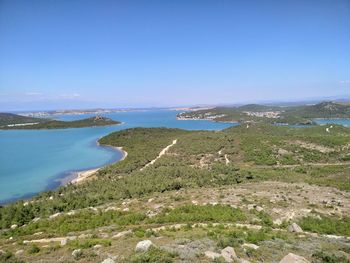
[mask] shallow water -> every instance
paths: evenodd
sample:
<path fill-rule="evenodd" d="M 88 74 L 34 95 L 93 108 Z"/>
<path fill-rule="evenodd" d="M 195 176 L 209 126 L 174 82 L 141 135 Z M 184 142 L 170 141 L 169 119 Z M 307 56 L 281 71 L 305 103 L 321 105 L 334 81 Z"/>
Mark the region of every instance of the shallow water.
<path fill-rule="evenodd" d="M 15 200 L 31 196 L 39 192 L 50 189 L 54 189 L 60 185 L 60 179 L 66 177 L 73 172 L 83 170 L 99 167 L 116 161 L 121 159 L 122 155 L 120 152 L 107 147 L 99 147 L 96 143 L 99 138 L 111 132 L 133 127 L 159 127 L 180 128 L 190 130 L 220 130 L 236 124 L 220 123 L 205 121 L 199 121 L 191 120 L 181 121 L 176 119 L 177 111 L 159 110 L 151 111 L 125 112 L 106 114 L 104 116 L 124 122 L 124 124 L 112 126 L 72 129 L 50 130 L 22 130 L 0 131 L 0 203 L 4 203 Z M 85 118 L 93 115 L 65 115 L 56 117 L 62 120 L 71 120 Z"/>

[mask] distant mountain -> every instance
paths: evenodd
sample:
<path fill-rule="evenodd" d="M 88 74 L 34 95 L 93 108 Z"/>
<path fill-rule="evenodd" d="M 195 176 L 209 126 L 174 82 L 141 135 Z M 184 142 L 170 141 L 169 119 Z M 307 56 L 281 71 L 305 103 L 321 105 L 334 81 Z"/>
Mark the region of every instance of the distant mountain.
<path fill-rule="evenodd" d="M 343 103 L 328 101 L 327 101 L 312 105 L 284 106 L 277 106 L 254 104 L 250 104 L 237 107 L 220 107 L 189 112 L 185 112 L 178 114 L 178 119 L 205 119 L 226 122 L 257 122 L 274 123 L 297 124 L 309 124 L 313 123 L 313 119 L 320 118 L 350 118 L 350 103 Z"/>

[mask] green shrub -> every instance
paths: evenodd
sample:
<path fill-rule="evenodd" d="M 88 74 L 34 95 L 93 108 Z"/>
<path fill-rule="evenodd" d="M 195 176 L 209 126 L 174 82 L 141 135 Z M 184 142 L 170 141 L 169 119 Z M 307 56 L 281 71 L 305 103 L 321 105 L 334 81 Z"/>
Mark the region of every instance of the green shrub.
<path fill-rule="evenodd" d="M 31 254 L 35 254 L 40 252 L 40 248 L 35 244 L 31 244 L 28 250 L 28 253 Z"/>
<path fill-rule="evenodd" d="M 321 218 L 317 218 L 312 216 L 302 218 L 299 222 L 299 224 L 303 230 L 323 234 L 332 234 L 339 235 L 350 236 L 350 217 L 340 218 L 334 217 L 330 217 L 322 216 Z"/>

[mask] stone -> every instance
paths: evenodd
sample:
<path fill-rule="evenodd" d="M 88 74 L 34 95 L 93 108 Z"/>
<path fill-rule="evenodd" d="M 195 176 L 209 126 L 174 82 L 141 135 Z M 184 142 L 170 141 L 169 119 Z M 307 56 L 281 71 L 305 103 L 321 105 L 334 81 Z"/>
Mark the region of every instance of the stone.
<path fill-rule="evenodd" d="M 93 247 L 94 249 L 98 249 L 102 248 L 102 245 L 98 244 Z"/>
<path fill-rule="evenodd" d="M 115 263 L 115 259 L 114 261 L 112 258 L 108 258 L 104 260 L 100 263 Z"/>
<path fill-rule="evenodd" d="M 17 224 L 13 224 L 12 226 L 11 224 L 11 229 L 15 229 L 19 226 Z"/>
<path fill-rule="evenodd" d="M 130 230 L 126 230 L 128 231 L 123 231 L 113 236 L 112 238 L 118 238 L 128 235 L 132 234 L 132 231 Z"/>
<path fill-rule="evenodd" d="M 256 206 L 255 208 L 257 212 L 260 212 L 264 210 L 261 206 Z"/>
<path fill-rule="evenodd" d="M 302 228 L 297 224 L 296 223 L 292 223 L 292 224 L 288 226 L 288 231 L 290 232 L 294 232 L 299 233 L 303 232 Z"/>
<path fill-rule="evenodd" d="M 245 243 L 241 246 L 249 248 L 256 250 L 260 247 L 254 244 L 246 243 Z"/>
<path fill-rule="evenodd" d="M 17 250 L 15 253 L 16 256 L 22 255 L 24 252 L 24 250 Z"/>
<path fill-rule="evenodd" d="M 40 218 L 35 218 L 31 221 L 35 223 L 36 222 L 40 220 Z"/>
<path fill-rule="evenodd" d="M 135 251 L 139 252 L 139 251 L 141 252 L 148 251 L 153 244 L 152 241 L 148 240 L 144 240 L 139 242 L 138 242 L 136 246 Z"/>
<path fill-rule="evenodd" d="M 5 252 L 4 250 L 0 250 L 0 256 L 6 253 Z"/>
<path fill-rule="evenodd" d="M 221 252 L 222 257 L 224 258 L 226 262 L 233 262 L 233 261 L 237 256 L 235 252 L 234 248 L 227 246 L 229 247 L 224 248 Z"/>
<path fill-rule="evenodd" d="M 67 243 L 67 239 L 62 239 L 60 242 L 61 247 L 62 246 L 65 246 Z"/>
<path fill-rule="evenodd" d="M 82 254 L 82 253 L 81 249 L 76 249 L 72 252 L 72 256 L 76 259 L 78 259 Z"/>
<path fill-rule="evenodd" d="M 303 257 L 297 255 L 292 253 L 290 253 L 284 257 L 279 263 L 311 263 Z"/>
<path fill-rule="evenodd" d="M 58 212 L 59 213 L 56 213 L 52 215 L 49 216 L 50 219 L 52 219 L 57 217 L 62 214 Z"/>
<path fill-rule="evenodd" d="M 223 257 L 222 256 L 222 255 L 218 253 L 211 251 L 205 251 L 204 255 L 208 258 L 214 260 L 217 258 Z"/>

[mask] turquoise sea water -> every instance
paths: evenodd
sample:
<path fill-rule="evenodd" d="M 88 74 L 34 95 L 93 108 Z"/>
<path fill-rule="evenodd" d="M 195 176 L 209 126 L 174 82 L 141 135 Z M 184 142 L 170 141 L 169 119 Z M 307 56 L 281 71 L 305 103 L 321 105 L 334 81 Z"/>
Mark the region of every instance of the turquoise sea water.
<path fill-rule="evenodd" d="M 331 124 L 335 124 L 342 125 L 346 127 L 350 127 L 350 119 L 318 119 L 314 121 L 317 121 L 315 122 L 321 125 Z"/>
<path fill-rule="evenodd" d="M 61 184 L 60 179 L 69 176 L 72 172 L 89 169 L 102 166 L 119 160 L 123 156 L 120 152 L 107 147 L 101 147 L 96 145 L 96 141 L 101 137 L 111 132 L 133 127 L 159 127 L 180 128 L 190 130 L 220 130 L 236 124 L 218 123 L 207 121 L 191 121 L 193 120 L 180 121 L 176 119 L 177 111 L 159 110 L 154 111 L 126 112 L 106 114 L 104 116 L 124 122 L 122 125 L 101 127 L 54 130 L 26 130 L 0 131 L 0 203 L 5 203 L 14 200 L 28 197 L 45 190 L 56 188 Z M 92 115 L 64 115 L 56 119 L 71 120 L 85 118 Z"/>

